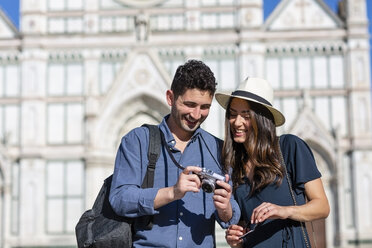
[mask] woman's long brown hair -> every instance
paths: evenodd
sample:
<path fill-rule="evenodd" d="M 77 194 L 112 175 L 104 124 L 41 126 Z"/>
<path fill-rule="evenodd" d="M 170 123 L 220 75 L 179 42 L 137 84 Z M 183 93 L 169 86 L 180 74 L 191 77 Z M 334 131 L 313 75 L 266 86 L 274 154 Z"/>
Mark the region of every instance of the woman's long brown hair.
<path fill-rule="evenodd" d="M 232 168 L 232 178 L 234 189 L 240 184 L 244 183 L 244 177 L 246 174 L 246 167 L 249 160 L 253 174 L 250 194 L 259 191 L 268 185 L 275 182 L 280 186 L 285 172 L 281 165 L 279 158 L 279 151 L 278 138 L 276 134 L 276 129 L 273 117 L 270 111 L 261 105 L 254 102 L 248 102 L 250 107 L 249 114 L 250 114 L 251 124 L 246 143 L 237 143 L 233 141 L 229 120 L 231 99 L 226 109 L 225 128 L 225 140 L 223 146 L 222 158 L 224 162 L 225 170 L 228 171 Z"/>

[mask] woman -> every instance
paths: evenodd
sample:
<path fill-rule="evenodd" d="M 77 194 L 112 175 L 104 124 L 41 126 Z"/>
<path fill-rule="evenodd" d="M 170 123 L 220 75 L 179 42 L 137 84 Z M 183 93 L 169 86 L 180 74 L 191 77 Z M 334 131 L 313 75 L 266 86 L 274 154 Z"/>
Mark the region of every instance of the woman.
<path fill-rule="evenodd" d="M 325 218 L 328 216 L 330 210 L 321 179 L 321 175 L 316 166 L 312 152 L 305 142 L 295 135 L 283 135 L 279 138 L 276 134 L 276 127 L 284 123 L 285 119 L 281 112 L 272 106 L 273 90 L 267 81 L 259 78 L 248 78 L 231 94 L 216 93 L 216 98 L 220 105 L 226 109 L 225 140 L 223 148 L 223 158 L 226 169 L 232 171 L 232 175 L 235 198 L 239 204 L 242 213 L 240 225 L 231 225 L 226 232 L 226 240 L 231 247 L 310 247 L 309 238 L 302 222 Z M 282 164 L 280 150 L 284 159 Z"/>

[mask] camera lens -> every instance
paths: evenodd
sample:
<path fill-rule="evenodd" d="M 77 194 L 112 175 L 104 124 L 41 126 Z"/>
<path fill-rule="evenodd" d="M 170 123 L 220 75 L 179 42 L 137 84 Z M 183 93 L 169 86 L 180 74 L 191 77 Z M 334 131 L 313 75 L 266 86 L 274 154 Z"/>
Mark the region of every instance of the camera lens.
<path fill-rule="evenodd" d="M 210 180 L 203 180 L 202 184 L 202 188 L 204 192 L 209 193 L 210 193 L 214 192 L 215 188 L 215 187 L 214 183 L 209 181 Z"/>

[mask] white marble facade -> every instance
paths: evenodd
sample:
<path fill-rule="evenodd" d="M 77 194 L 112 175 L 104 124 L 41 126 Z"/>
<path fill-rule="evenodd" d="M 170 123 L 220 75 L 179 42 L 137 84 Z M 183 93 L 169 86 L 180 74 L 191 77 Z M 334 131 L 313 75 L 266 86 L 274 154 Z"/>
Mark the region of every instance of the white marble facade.
<path fill-rule="evenodd" d="M 15 28 L 4 13 L 0 11 L 0 247 L 76 247 L 74 228 L 78 219 L 84 210 L 90 208 L 104 178 L 112 172 L 116 149 L 122 135 L 143 123 L 158 123 L 169 110 L 165 100 L 165 91 L 169 88 L 175 69 L 187 59 L 194 58 L 203 60 L 215 73 L 220 91 L 232 91 L 247 75 L 267 78 L 275 88 L 276 104 L 286 115 L 286 124 L 278 129 L 278 133 L 294 133 L 306 140 L 314 152 L 331 206 L 331 214 L 325 221 L 317 223 L 318 239 L 328 247 L 372 247 L 372 150 L 370 60 L 365 0 L 340 0 L 340 14 L 333 13 L 322 0 L 282 0 L 267 19 L 263 21 L 263 0 L 26 0 L 21 0 L 21 20 L 20 31 Z M 224 112 L 214 101 L 210 115 L 202 127 L 223 138 Z M 217 247 L 226 247 L 223 231 L 217 228 Z"/>

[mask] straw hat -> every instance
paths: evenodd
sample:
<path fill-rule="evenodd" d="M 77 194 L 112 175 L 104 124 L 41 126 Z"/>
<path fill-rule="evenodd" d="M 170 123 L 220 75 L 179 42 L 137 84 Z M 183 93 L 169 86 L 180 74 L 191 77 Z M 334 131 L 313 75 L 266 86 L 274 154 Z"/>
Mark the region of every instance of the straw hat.
<path fill-rule="evenodd" d="M 226 109 L 228 104 L 231 97 L 234 97 L 246 100 L 260 104 L 268 109 L 272 114 L 274 118 L 274 122 L 277 127 L 285 123 L 285 118 L 281 112 L 272 106 L 273 98 L 273 89 L 269 83 L 265 80 L 260 78 L 253 78 L 249 77 L 243 81 L 235 91 L 230 94 L 218 93 L 215 94 L 216 99 L 221 106 Z"/>

